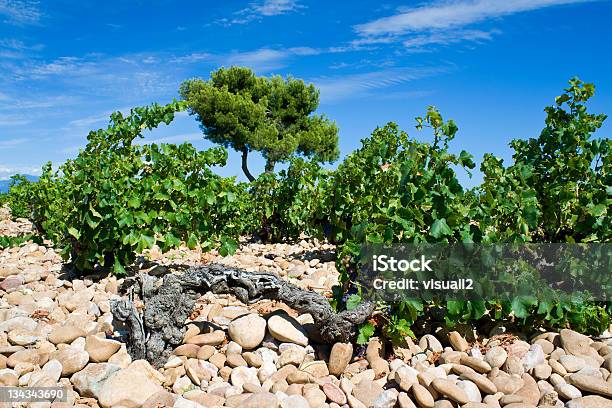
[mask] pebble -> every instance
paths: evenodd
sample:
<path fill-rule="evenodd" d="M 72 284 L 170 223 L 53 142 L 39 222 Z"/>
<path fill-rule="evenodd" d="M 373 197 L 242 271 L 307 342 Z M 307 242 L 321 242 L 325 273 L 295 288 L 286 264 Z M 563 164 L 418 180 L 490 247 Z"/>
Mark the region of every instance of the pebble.
<path fill-rule="evenodd" d="M 77 349 L 72 347 L 68 347 L 50 354 L 50 359 L 54 359 L 60 362 L 62 367 L 62 376 L 69 376 L 81 370 L 86 366 L 90 359 L 89 355 L 86 351 Z"/>
<path fill-rule="evenodd" d="M 240 345 L 244 349 L 248 350 L 253 349 L 260 345 L 264 338 L 266 333 L 266 328 L 267 324 L 265 319 L 255 314 L 247 314 L 232 320 L 228 326 L 228 333 L 231 339 Z"/>
<path fill-rule="evenodd" d="M 436 378 L 436 379 L 432 381 L 432 386 L 436 391 L 445 396 L 462 405 L 468 403 L 469 401 L 468 395 L 464 391 L 451 381 L 447 379 Z"/>
<path fill-rule="evenodd" d="M 310 408 L 310 406 L 308 402 L 305 398 L 300 395 L 291 395 L 286 398 L 282 399 L 280 403 L 281 408 Z"/>
<path fill-rule="evenodd" d="M 305 331 L 298 321 L 287 315 L 277 314 L 269 318 L 267 323 L 270 334 L 276 339 L 283 342 L 289 342 L 304 346 L 308 345 L 308 338 Z"/>
<path fill-rule="evenodd" d="M 199 347 L 199 348 L 197 352 L 196 358 L 203 360 L 208 360 L 215 354 L 216 350 L 214 346 L 209 345 L 205 345 L 201 347 L 195 345 L 193 346 Z M 182 346 L 186 346 L 188 344 L 186 344 Z"/>
<path fill-rule="evenodd" d="M 12 330 L 8 333 L 8 340 L 11 344 L 21 346 L 27 346 L 35 344 L 39 339 L 39 337 L 33 334 L 31 331 L 17 328 Z"/>
<path fill-rule="evenodd" d="M 372 338 L 365 349 L 365 360 L 348 342 L 329 345 L 309 341 L 317 339 L 312 316 L 305 314 L 294 318 L 294 312 L 277 303 L 264 301 L 256 307 L 241 304 L 232 298 L 207 294 L 197 301 L 202 307 L 195 321 L 188 321 L 182 345 L 177 346 L 159 371 L 142 359 L 132 362 L 125 345 L 113 339 L 123 329 L 113 326 L 110 304 L 120 291 L 123 279 L 100 277 L 68 280 L 58 279 L 61 261 L 52 248 L 25 245 L 0 252 L 0 275 L 9 270 L 0 281 L 3 305 L 0 309 L 0 386 L 68 386 L 69 404 L 52 404 L 52 408 L 69 406 L 130 407 L 154 408 L 164 406 L 179 408 L 227 407 L 336 408 L 521 408 L 612 408 L 612 343 L 604 337 L 597 341 L 569 329 L 541 334 L 530 341 L 470 338 L 477 341 L 472 348 L 464 336 L 466 327 L 449 332 L 440 343 L 444 330 L 424 335 L 416 342 L 407 337 L 405 345 L 392 347 L 395 359 L 387 359 L 382 340 Z M 265 245 L 254 243 L 244 244 L 235 256 L 217 259 L 235 266 L 289 275 L 298 286 L 307 284 L 331 288 L 338 276 L 333 260 L 305 259 L 302 254 L 315 248 L 309 240 L 294 244 Z M 148 268 L 149 275 L 174 272 L 165 263 L 167 255 L 156 249 L 151 251 L 151 260 L 161 263 Z M 199 263 L 202 254 L 193 252 L 193 263 Z M 498 325 L 490 333 L 504 333 L 503 325 Z M 183 256 L 191 256 L 192 252 L 185 249 Z"/>
<path fill-rule="evenodd" d="M 268 392 L 258 392 L 253 394 L 246 398 L 240 406 L 243 408 L 276 408 L 278 405 L 278 401 L 277 396 L 273 394 Z"/>
<path fill-rule="evenodd" d="M 5 364 L 9 367 L 15 367 L 19 363 L 29 363 L 35 365 L 42 366 L 47 362 L 49 358 L 49 354 L 40 351 L 36 349 L 23 349 L 16 351 L 9 356 Z"/>
<path fill-rule="evenodd" d="M 537 379 L 544 380 L 548 378 L 549 378 L 552 373 L 552 369 L 549 364 L 545 363 L 540 363 L 534 367 L 534 375 Z"/>
<path fill-rule="evenodd" d="M 427 408 L 434 408 L 434 399 L 430 392 L 426 388 L 420 384 L 414 383 L 412 386 L 412 393 L 417 403 L 420 407 Z"/>
<path fill-rule="evenodd" d="M 562 399 L 567 400 L 571 400 L 577 398 L 582 397 L 582 394 L 579 389 L 572 385 L 567 383 L 560 383 L 555 386 L 554 389 Z"/>
<path fill-rule="evenodd" d="M 462 381 L 458 381 L 456 385 L 465 392 L 470 402 L 476 402 L 480 403 L 482 401 L 482 397 L 479 389 L 476 384 L 467 380 Z"/>
<path fill-rule="evenodd" d="M 232 384 L 236 387 L 241 388 L 246 383 L 260 384 L 259 380 L 257 376 L 257 369 L 250 367 L 241 366 L 233 369 L 230 376 Z"/>
<path fill-rule="evenodd" d="M 329 364 L 329 371 L 331 375 L 340 376 L 344 372 L 350 361 L 353 355 L 353 347 L 351 343 L 335 343 L 332 348 L 330 353 Z"/>
<path fill-rule="evenodd" d="M 515 394 L 523 398 L 524 402 L 534 405 L 537 405 L 540 398 L 540 394 L 539 389 L 536 382 L 531 375 L 525 373 L 521 378 L 523 381 L 523 385 Z"/>
<path fill-rule="evenodd" d="M 561 346 L 568 354 L 577 355 L 590 355 L 591 348 L 590 345 L 592 341 L 589 337 L 569 329 L 562 329 L 560 332 L 560 340 Z"/>
<path fill-rule="evenodd" d="M 429 350 L 433 352 L 442 352 L 443 350 L 442 344 L 440 342 L 435 336 L 428 334 L 422 337 L 419 343 L 419 347 L 423 350 Z"/>
<path fill-rule="evenodd" d="M 497 392 L 497 388 L 495 384 L 485 376 L 472 372 L 467 371 L 467 372 L 462 373 L 460 377 L 471 381 L 483 392 L 487 394 L 494 394 Z"/>
<path fill-rule="evenodd" d="M 85 336 L 86 332 L 82 329 L 71 325 L 67 325 L 65 326 L 60 326 L 54 329 L 50 332 L 48 336 L 48 340 L 52 343 L 56 345 L 62 343 L 70 344 L 77 338 Z"/>
<path fill-rule="evenodd" d="M 112 374 L 121 369 L 119 366 L 107 363 L 101 363 L 97 364 L 93 363 L 88 365 L 82 370 L 72 375 L 70 381 L 82 397 L 92 397 L 98 399 L 101 386 L 106 379 Z"/>
<path fill-rule="evenodd" d="M 325 383 L 322 387 L 323 391 L 329 400 L 338 404 L 343 405 L 347 403 L 347 399 L 345 394 L 339 387 L 332 383 Z"/>
<path fill-rule="evenodd" d="M 567 372 L 571 373 L 579 371 L 584 368 L 585 368 L 587 364 L 585 360 L 577 356 L 571 355 L 563 355 L 559 357 L 559 362 Z"/>
<path fill-rule="evenodd" d="M 353 391 L 353 395 L 363 404 L 367 407 L 371 407 L 373 403 L 383 391 L 383 388 L 377 383 L 373 381 L 361 380 L 355 387 Z"/>
<path fill-rule="evenodd" d="M 121 348 L 121 343 L 115 340 L 102 338 L 94 335 L 86 336 L 85 345 L 85 350 L 89 355 L 91 361 L 95 363 L 106 362 Z"/>
<path fill-rule="evenodd" d="M 469 348 L 469 344 L 468 343 L 465 339 L 460 333 L 456 331 L 453 331 L 449 333 L 448 338 L 450 343 L 454 350 L 459 351 L 465 351 Z"/>
<path fill-rule="evenodd" d="M 376 398 L 372 404 L 372 408 L 392 408 L 395 406 L 398 399 L 398 394 L 399 394 L 397 390 L 392 388 L 384 391 Z"/>
<path fill-rule="evenodd" d="M 111 374 L 102 384 L 99 390 L 98 401 L 103 408 L 124 407 L 141 407 L 149 397 L 159 392 L 163 391 L 163 388 L 149 377 L 146 373 L 139 370 L 128 367 L 128 368 L 117 371 Z"/>
<path fill-rule="evenodd" d="M 480 373 L 485 373 L 490 372 L 492 368 L 487 362 L 482 359 L 465 355 L 462 355 L 460 360 L 461 364 L 465 365 L 471 368 Z"/>
<path fill-rule="evenodd" d="M 188 339 L 186 343 L 191 344 L 195 344 L 201 346 L 206 345 L 210 345 L 214 346 L 219 345 L 224 342 L 226 338 L 224 330 L 216 330 L 212 332 L 196 335 Z"/>
<path fill-rule="evenodd" d="M 569 376 L 569 382 L 580 390 L 612 398 L 612 383 L 604 381 L 603 379 L 597 377 L 580 374 L 573 374 Z"/>
<path fill-rule="evenodd" d="M 529 370 L 545 362 L 545 356 L 541 346 L 538 344 L 533 344 L 529 350 L 522 359 L 523 366 L 525 367 L 525 370 Z"/>
<path fill-rule="evenodd" d="M 324 392 L 318 388 L 310 388 L 304 392 L 304 396 L 312 408 L 313 407 L 318 407 L 324 404 L 327 398 Z"/>
<path fill-rule="evenodd" d="M 574 399 L 566 403 L 566 408 L 612 408 L 612 401 L 603 397 L 595 395 L 590 395 Z"/>

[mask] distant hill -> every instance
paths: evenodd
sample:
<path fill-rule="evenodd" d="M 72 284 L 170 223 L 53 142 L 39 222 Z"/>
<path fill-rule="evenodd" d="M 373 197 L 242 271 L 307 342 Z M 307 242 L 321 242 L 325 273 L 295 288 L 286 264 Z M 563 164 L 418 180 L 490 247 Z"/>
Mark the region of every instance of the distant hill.
<path fill-rule="evenodd" d="M 4 193 L 8 192 L 9 186 L 12 180 L 8 179 L 4 179 L 6 180 L 0 180 L 0 193 Z M 37 177 L 39 176 L 25 175 L 26 179 L 27 179 L 31 181 L 36 181 L 40 178 Z"/>

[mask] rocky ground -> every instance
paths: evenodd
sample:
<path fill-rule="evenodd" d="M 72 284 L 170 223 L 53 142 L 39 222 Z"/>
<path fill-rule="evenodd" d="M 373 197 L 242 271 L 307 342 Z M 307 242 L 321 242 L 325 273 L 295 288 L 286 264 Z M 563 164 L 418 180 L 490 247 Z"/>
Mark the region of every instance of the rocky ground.
<path fill-rule="evenodd" d="M 597 341 L 568 329 L 557 333 L 544 333 L 528 341 L 506 333 L 475 341 L 469 333 L 443 332 L 432 333 L 386 353 L 379 339 L 371 340 L 363 357 L 349 344 L 319 345 L 310 339 L 310 315 L 297 315 L 285 306 L 268 300 L 247 306 L 231 297 L 203 295 L 188 322 L 184 342 L 162 368 L 156 369 L 143 360 L 132 361 L 123 343 L 117 340 L 118 328 L 114 327 L 108 301 L 117 297 L 121 281 L 105 275 L 68 280 L 60 258 L 52 248 L 31 243 L 0 251 L 0 385 L 28 387 L 64 386 L 68 391 L 68 402 L 17 404 L 0 402 L 0 406 L 65 407 L 213 407 L 352 408 L 375 407 L 428 408 L 527 408 L 531 407 L 612 408 L 612 337 Z M 164 254 L 152 250 L 141 265 L 150 274 L 178 273 L 176 267 L 214 261 L 253 270 L 272 271 L 308 289 L 327 292 L 339 277 L 332 260 L 332 246 L 303 241 L 295 245 L 266 245 L 246 243 L 235 256 L 224 258 L 183 249 Z M 0 235 L 21 235 L 30 229 L 26 220 L 10 221 L 6 212 L 0 212 Z"/>

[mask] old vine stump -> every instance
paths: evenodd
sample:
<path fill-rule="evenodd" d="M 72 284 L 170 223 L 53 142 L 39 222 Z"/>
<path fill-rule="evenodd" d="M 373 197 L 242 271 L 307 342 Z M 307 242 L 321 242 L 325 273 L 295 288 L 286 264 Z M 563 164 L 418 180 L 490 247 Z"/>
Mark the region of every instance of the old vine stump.
<path fill-rule="evenodd" d="M 182 343 L 185 327 L 185 322 L 194 308 L 195 302 L 203 293 L 210 292 L 217 294 L 232 294 L 245 304 L 253 303 L 265 299 L 283 302 L 300 313 L 310 313 L 323 341 L 330 343 L 351 341 L 356 334 L 357 326 L 362 323 L 372 314 L 375 305 L 371 302 L 365 301 L 352 310 L 346 310 L 336 313 L 325 297 L 317 293 L 305 290 L 270 273 L 252 273 L 218 264 L 191 267 L 183 273 L 165 275 L 159 285 L 156 278 L 142 273 L 126 280 L 128 298 L 112 302 L 111 310 L 115 320 L 123 324 L 127 333 L 127 344 L 128 350 L 133 359 L 145 359 L 157 367 L 162 366 L 174 349 Z M 139 300 L 143 302 L 144 308 L 137 306 Z"/>

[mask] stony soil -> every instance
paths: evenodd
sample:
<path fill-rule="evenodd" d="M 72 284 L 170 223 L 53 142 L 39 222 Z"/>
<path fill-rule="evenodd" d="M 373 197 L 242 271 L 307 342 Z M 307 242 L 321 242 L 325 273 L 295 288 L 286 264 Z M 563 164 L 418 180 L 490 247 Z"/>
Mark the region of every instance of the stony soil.
<path fill-rule="evenodd" d="M 212 407 L 353 408 L 374 407 L 429 408 L 527 408 L 531 407 L 612 408 L 612 338 L 597 341 L 568 329 L 557 333 L 544 333 L 528 341 L 506 333 L 474 342 L 470 333 L 437 332 L 386 353 L 380 341 L 372 338 L 363 357 L 349 344 L 320 345 L 313 341 L 309 315 L 297 315 L 284 305 L 269 301 L 245 306 L 232 297 L 204 295 L 189 319 L 183 345 L 179 346 L 164 366 L 156 370 L 143 360 L 132 361 L 119 337 L 120 327 L 114 327 L 108 301 L 117 297 L 121 281 L 109 276 L 94 276 L 69 280 L 59 257 L 52 248 L 31 243 L 0 251 L 0 386 L 63 386 L 69 390 L 68 402 L 42 403 L 15 406 L 50 407 Z M 214 261 L 253 270 L 272 271 L 308 289 L 327 292 L 339 277 L 331 257 L 332 246 L 303 241 L 295 245 L 245 244 L 235 256 L 224 258 L 183 249 L 164 254 L 151 250 L 142 266 L 149 274 L 180 273 L 176 267 Z M 25 220 L 9 221 L 7 212 L 0 212 L 0 235 L 21 235 L 31 228 Z"/>

